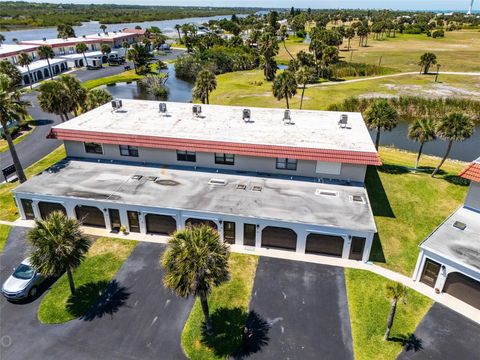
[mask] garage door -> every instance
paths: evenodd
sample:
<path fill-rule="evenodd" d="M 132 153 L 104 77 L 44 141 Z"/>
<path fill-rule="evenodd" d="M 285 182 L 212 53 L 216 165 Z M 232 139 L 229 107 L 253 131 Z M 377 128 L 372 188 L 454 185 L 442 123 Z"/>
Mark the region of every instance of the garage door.
<path fill-rule="evenodd" d="M 88 206 L 83 206 L 77 205 L 75 209 L 77 219 L 84 225 L 86 226 L 99 227 L 106 228 L 104 215 L 102 211 L 96 207 Z"/>
<path fill-rule="evenodd" d="M 152 214 L 147 214 L 145 218 L 146 220 L 146 225 L 147 233 L 159 234 L 168 235 L 176 231 L 177 227 L 176 224 L 176 220 L 172 216 Z"/>
<path fill-rule="evenodd" d="M 38 204 L 40 212 L 42 219 L 44 219 L 48 218 L 51 213 L 55 211 L 59 211 L 66 215 L 66 210 L 63 205 L 59 204 L 60 203 L 44 202 L 39 202 Z"/>
<path fill-rule="evenodd" d="M 188 218 L 186 221 L 186 226 L 197 226 L 202 225 L 204 224 L 209 226 L 216 230 L 217 230 L 217 226 L 215 222 L 211 220 L 194 218 Z"/>
<path fill-rule="evenodd" d="M 445 283 L 443 291 L 465 302 L 478 309 L 480 309 L 480 282 L 472 279 L 460 273 L 455 272 L 449 274 Z"/>
<path fill-rule="evenodd" d="M 286 250 L 296 250 L 297 234 L 292 230 L 288 228 L 268 226 L 262 230 L 262 238 L 261 245 L 262 247 L 283 249 Z"/>
<path fill-rule="evenodd" d="M 340 257 L 342 256 L 344 240 L 343 237 L 324 234 L 308 234 L 306 242 L 306 253 L 320 254 L 325 255 Z"/>

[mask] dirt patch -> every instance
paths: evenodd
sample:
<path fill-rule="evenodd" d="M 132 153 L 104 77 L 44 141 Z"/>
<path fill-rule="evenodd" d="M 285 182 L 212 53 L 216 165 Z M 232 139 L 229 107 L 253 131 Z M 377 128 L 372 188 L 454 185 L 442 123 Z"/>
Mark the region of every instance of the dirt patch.
<path fill-rule="evenodd" d="M 419 96 L 435 98 L 444 98 L 448 97 L 465 98 L 471 98 L 478 99 L 480 96 L 480 91 L 470 90 L 463 88 L 451 86 L 445 84 L 437 83 L 427 87 L 418 85 L 406 85 L 388 84 L 382 85 L 389 90 L 396 91 L 398 96 Z"/>

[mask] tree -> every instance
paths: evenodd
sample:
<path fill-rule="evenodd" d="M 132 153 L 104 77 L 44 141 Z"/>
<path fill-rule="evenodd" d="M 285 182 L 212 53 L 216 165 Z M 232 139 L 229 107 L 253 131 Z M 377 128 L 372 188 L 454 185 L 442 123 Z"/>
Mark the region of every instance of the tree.
<path fill-rule="evenodd" d="M 165 270 L 165 274 L 163 280 L 164 286 L 173 290 L 180 297 L 188 297 L 192 295 L 200 299 L 201 304 L 205 319 L 205 326 L 208 334 L 212 331 L 212 325 L 210 319 L 208 305 L 208 298 L 213 288 L 223 283 L 229 279 L 228 261 L 229 257 L 229 249 L 227 245 L 221 241 L 218 232 L 212 228 L 206 225 L 191 227 L 175 232 L 169 240 L 169 245 L 162 257 L 161 262 Z"/>
<path fill-rule="evenodd" d="M 260 54 L 261 66 L 263 69 L 265 77 L 267 81 L 271 81 L 274 79 L 277 68 L 277 64 L 274 57 L 278 54 L 278 43 L 275 36 L 270 33 L 264 33 L 261 37 L 259 41 L 259 50 Z"/>
<path fill-rule="evenodd" d="M 101 53 L 105 56 L 106 56 L 111 53 L 111 48 L 110 46 L 106 44 L 102 44 L 100 48 Z"/>
<path fill-rule="evenodd" d="M 32 90 L 33 77 L 32 77 L 29 65 L 32 63 L 32 59 L 27 53 L 23 52 L 21 52 L 18 57 L 18 64 L 23 67 L 26 67 L 28 72 L 28 76 L 30 81 L 30 87 Z"/>
<path fill-rule="evenodd" d="M 382 99 L 374 102 L 372 104 L 366 111 L 366 115 L 365 119 L 367 126 L 371 129 L 376 129 L 377 131 L 375 146 L 378 151 L 380 140 L 380 135 L 381 131 L 390 131 L 397 126 L 398 122 L 398 114 L 395 108 L 390 105 L 387 100 Z"/>
<path fill-rule="evenodd" d="M 80 81 L 75 76 L 69 75 L 61 75 L 58 80 L 64 87 L 67 94 L 69 94 L 70 100 L 70 106 L 68 109 L 69 112 L 73 112 L 75 116 L 78 116 L 78 109 L 84 107 L 87 94 L 87 90 L 83 87 Z"/>
<path fill-rule="evenodd" d="M 408 137 L 412 140 L 420 143 L 420 146 L 416 160 L 415 168 L 417 169 L 419 164 L 420 158 L 422 154 L 423 147 L 426 142 L 432 141 L 436 139 L 435 124 L 433 120 L 429 118 L 425 118 L 423 119 L 418 119 L 410 124 L 408 131 Z"/>
<path fill-rule="evenodd" d="M 75 286 L 72 271 L 81 264 L 91 244 L 89 239 L 81 232 L 79 221 L 69 218 L 61 212 L 55 211 L 49 215 L 48 219 L 35 221 L 35 227 L 28 234 L 28 240 L 31 246 L 30 261 L 33 268 L 39 273 L 45 276 L 60 276 L 66 271 L 68 278 L 72 296 L 75 292 Z"/>
<path fill-rule="evenodd" d="M 178 38 L 179 44 L 182 44 L 182 40 L 180 31 L 182 27 L 181 26 L 180 24 L 176 24 L 174 27 L 178 34 Z"/>
<path fill-rule="evenodd" d="M 20 93 L 11 84 L 11 79 L 6 75 L 0 73 L 0 123 L 2 126 L 3 130 L 16 171 L 20 183 L 26 182 L 26 177 L 16 151 L 9 129 L 9 122 L 13 120 L 20 121 L 27 115 L 27 109 L 28 103 L 20 100 Z"/>
<path fill-rule="evenodd" d="M 110 93 L 104 89 L 99 88 L 95 88 L 88 91 L 88 92 L 86 97 L 84 109 L 88 111 L 100 106 L 111 101 L 112 97 Z"/>
<path fill-rule="evenodd" d="M 289 99 L 293 97 L 297 92 L 297 82 L 294 74 L 290 70 L 285 70 L 279 75 L 274 79 L 272 88 L 273 94 L 278 100 L 286 99 L 286 104 L 288 110 L 289 108 Z"/>
<path fill-rule="evenodd" d="M 139 68 L 142 68 L 146 66 L 153 57 L 145 46 L 141 44 L 133 44 L 131 48 L 128 50 L 127 55 L 127 60 L 132 61 L 133 63 L 135 68 L 135 72 L 138 73 Z"/>
<path fill-rule="evenodd" d="M 5 40 L 6 40 L 4 35 L 2 34 L 0 34 L 0 47 L 2 45 Z"/>
<path fill-rule="evenodd" d="M 101 24 L 99 28 L 105 33 L 107 28 L 108 27 L 104 24 Z"/>
<path fill-rule="evenodd" d="M 123 41 L 122 43 L 122 47 L 124 50 L 124 55 L 126 56 L 128 52 L 128 50 L 130 47 L 130 43 L 127 41 Z"/>
<path fill-rule="evenodd" d="M 196 78 L 195 85 L 193 90 L 193 94 L 194 98 L 200 99 L 203 104 L 209 104 L 209 93 L 216 89 L 217 83 L 216 78 L 214 73 L 208 70 L 203 70 L 198 73 Z"/>
<path fill-rule="evenodd" d="M 81 54 L 83 54 L 84 59 L 85 63 L 84 65 L 87 66 L 88 64 L 88 62 L 85 53 L 86 52 L 88 51 L 88 46 L 84 43 L 78 43 L 77 45 L 76 43 L 75 49 L 76 53 Z"/>
<path fill-rule="evenodd" d="M 0 74 L 4 74 L 10 78 L 10 86 L 13 88 L 17 88 L 21 86 L 22 82 L 22 76 L 20 72 L 16 66 L 10 62 L 6 60 L 1 60 L 0 63 Z"/>
<path fill-rule="evenodd" d="M 74 30 L 72 26 L 68 24 L 59 24 L 57 27 L 57 38 L 63 38 L 76 37 L 75 31 Z"/>
<path fill-rule="evenodd" d="M 72 107 L 72 100 L 65 87 L 65 86 L 58 81 L 47 81 L 42 83 L 39 87 L 39 91 L 38 100 L 39 104 L 43 111 L 55 114 L 61 116 L 62 122 L 68 120 L 68 113 Z"/>
<path fill-rule="evenodd" d="M 351 48 L 350 43 L 351 45 L 351 41 L 355 36 L 355 30 L 352 28 L 350 27 L 345 30 L 345 36 L 348 40 L 348 50 L 349 52 Z"/>
<path fill-rule="evenodd" d="M 439 121 L 437 126 L 436 131 L 437 136 L 443 139 L 448 141 L 447 151 L 439 164 L 436 169 L 432 172 L 431 177 L 434 177 L 441 167 L 449 155 L 454 141 L 463 141 L 473 135 L 475 125 L 472 119 L 460 113 L 451 113 Z"/>
<path fill-rule="evenodd" d="M 295 59 L 288 49 L 286 45 L 286 40 L 288 37 L 288 31 L 287 26 L 284 25 L 283 24 L 277 32 L 277 35 L 280 39 L 281 40 L 286 51 L 291 58 L 292 59 L 294 60 Z"/>
<path fill-rule="evenodd" d="M 435 64 L 437 63 L 437 59 L 435 54 L 430 52 L 427 52 L 422 55 L 420 59 L 419 66 L 421 66 L 420 73 L 427 74 L 428 74 L 430 66 Z"/>
<path fill-rule="evenodd" d="M 301 96 L 300 107 L 298 108 L 302 109 L 305 90 L 306 90 L 306 85 L 311 81 L 315 74 L 314 70 L 310 67 L 305 66 L 301 66 L 296 73 L 296 77 L 297 83 L 302 85 L 302 91 Z"/>
<path fill-rule="evenodd" d="M 401 301 L 405 303 L 405 299 L 408 291 L 407 287 L 400 283 L 396 283 L 392 284 L 387 284 L 385 287 L 385 293 L 386 297 L 390 300 L 391 306 L 387 319 L 386 331 L 384 336 L 384 340 L 388 340 L 392 326 L 393 326 L 394 318 L 398 301 Z"/>
<path fill-rule="evenodd" d="M 43 45 L 38 47 L 37 52 L 40 59 L 45 59 L 47 62 L 49 69 L 50 78 L 53 80 L 53 75 L 52 70 L 49 59 L 53 59 L 55 57 L 55 53 L 51 47 L 46 45 Z"/>

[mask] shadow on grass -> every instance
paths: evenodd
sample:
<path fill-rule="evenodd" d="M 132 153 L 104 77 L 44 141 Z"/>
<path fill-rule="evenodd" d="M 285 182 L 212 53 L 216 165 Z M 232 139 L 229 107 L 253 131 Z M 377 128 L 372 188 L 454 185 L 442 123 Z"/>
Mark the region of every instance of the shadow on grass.
<path fill-rule="evenodd" d="M 452 184 L 460 186 L 467 186 L 471 183 L 470 182 L 469 180 L 456 175 L 447 175 L 443 176 L 443 179 Z"/>
<path fill-rule="evenodd" d="M 378 171 L 394 175 L 398 175 L 405 174 L 410 172 L 410 170 L 408 167 L 396 165 L 389 164 L 385 164 L 378 167 Z"/>
<path fill-rule="evenodd" d="M 408 334 L 406 335 L 402 335 L 395 337 L 390 338 L 388 341 L 396 342 L 400 342 L 404 348 L 405 351 L 412 351 L 416 352 L 423 349 L 422 340 L 416 337 L 415 334 Z"/>
<path fill-rule="evenodd" d="M 381 241 L 378 233 L 375 233 L 374 236 L 371 249 L 369 260 L 375 262 L 385 263 L 386 261 Z"/>
<path fill-rule="evenodd" d="M 93 283 L 88 283 L 77 288 L 75 294 L 70 296 L 67 302 L 67 311 L 74 316 L 78 318 L 78 317 L 86 321 L 91 321 L 96 318 L 100 318 L 106 315 L 113 316 L 126 302 L 130 295 L 128 291 L 115 280 L 110 282 L 106 281 L 100 281 Z"/>
<path fill-rule="evenodd" d="M 242 359 L 258 351 L 267 344 L 269 339 L 267 335 L 269 327 L 267 322 L 263 319 L 255 312 L 247 313 L 239 308 L 219 308 L 211 314 L 211 318 L 213 330 L 213 334 L 208 334 L 204 331 L 202 334 L 201 342 L 212 350 L 216 356 L 225 358 L 232 356 L 236 359 Z M 243 343 L 242 338 L 242 332 L 245 325 L 251 330 L 252 336 L 248 339 L 247 343 Z"/>
<path fill-rule="evenodd" d="M 394 218 L 395 216 L 391 207 L 386 193 L 379 175 L 377 170 L 378 169 L 370 165 L 367 170 L 366 179 L 365 183 L 369 197 L 373 213 L 376 216 L 378 216 Z"/>

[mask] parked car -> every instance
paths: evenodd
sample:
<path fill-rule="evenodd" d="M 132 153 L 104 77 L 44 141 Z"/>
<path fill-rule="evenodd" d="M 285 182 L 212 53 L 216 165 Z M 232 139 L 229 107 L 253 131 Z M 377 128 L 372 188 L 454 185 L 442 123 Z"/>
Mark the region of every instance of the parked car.
<path fill-rule="evenodd" d="M 29 259 L 23 260 L 18 267 L 14 268 L 13 272 L 5 282 L 2 288 L 2 293 L 8 300 L 20 300 L 29 297 L 35 297 L 38 291 L 39 286 L 41 285 L 46 278 L 37 272 L 31 267 Z"/>

